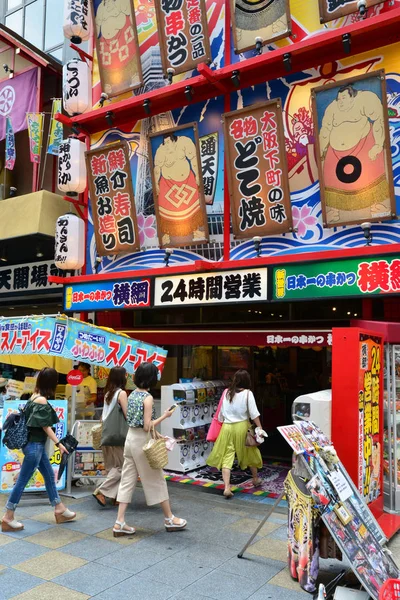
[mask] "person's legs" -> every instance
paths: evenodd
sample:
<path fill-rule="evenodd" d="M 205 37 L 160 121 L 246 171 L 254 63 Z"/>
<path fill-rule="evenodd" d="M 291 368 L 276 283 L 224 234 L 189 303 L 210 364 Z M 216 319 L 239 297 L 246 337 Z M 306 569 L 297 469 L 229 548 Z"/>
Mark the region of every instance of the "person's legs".
<path fill-rule="evenodd" d="M 117 497 L 117 502 L 119 503 L 118 510 L 117 520 L 114 526 L 113 532 L 115 536 L 122 535 L 135 532 L 134 528 L 128 527 L 125 523 L 125 514 L 128 506 L 131 501 L 137 482 L 138 474 L 137 468 L 131 452 L 130 443 L 131 434 L 129 430 L 125 445 L 124 452 L 124 460 Z"/>
<path fill-rule="evenodd" d="M 113 500 L 116 499 L 121 479 L 122 469 L 124 461 L 123 453 L 124 449 L 123 447 L 105 447 L 102 449 L 107 473 L 107 479 L 95 490 L 94 495 L 102 495 Z"/>
<path fill-rule="evenodd" d="M 6 511 L 3 520 L 7 523 L 14 521 L 14 513 L 24 491 L 26 486 L 37 468 L 40 462 L 44 446 L 43 444 L 33 442 L 29 442 L 23 449 L 25 457 L 21 467 L 20 472 L 16 483 L 13 489 L 6 505 Z"/>
<path fill-rule="evenodd" d="M 63 504 L 57 491 L 54 472 L 47 455 L 44 449 L 42 455 L 38 468 L 44 479 L 46 490 L 51 504 L 55 509 L 55 514 L 63 514 L 67 509 L 65 505 Z"/>
<path fill-rule="evenodd" d="M 224 455 L 222 461 L 222 475 L 225 488 L 223 493 L 225 497 L 230 498 L 233 496 L 233 493 L 230 486 L 230 480 L 232 467 L 235 459 L 235 447 L 234 442 L 232 436 L 232 432 L 235 425 L 229 424 L 225 429 L 226 441 Z"/>
<path fill-rule="evenodd" d="M 257 467 L 249 466 L 251 467 L 249 467 L 252 474 L 253 484 L 256 487 L 260 485 L 261 484 L 261 480 L 258 476 L 258 471 Z"/>
<path fill-rule="evenodd" d="M 230 481 L 231 469 L 227 468 L 222 468 L 222 475 L 225 488 L 224 493 L 225 495 L 232 494 L 230 486 Z"/>

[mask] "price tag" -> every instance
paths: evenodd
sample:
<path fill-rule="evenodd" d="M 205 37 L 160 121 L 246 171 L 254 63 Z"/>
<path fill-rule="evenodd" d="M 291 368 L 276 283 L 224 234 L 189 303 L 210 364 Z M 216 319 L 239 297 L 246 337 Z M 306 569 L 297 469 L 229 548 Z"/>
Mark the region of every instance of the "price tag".
<path fill-rule="evenodd" d="M 342 473 L 338 471 L 333 471 L 329 476 L 329 478 L 336 491 L 338 494 L 341 501 L 344 502 L 351 497 L 353 493 L 351 488 L 347 481 Z"/>

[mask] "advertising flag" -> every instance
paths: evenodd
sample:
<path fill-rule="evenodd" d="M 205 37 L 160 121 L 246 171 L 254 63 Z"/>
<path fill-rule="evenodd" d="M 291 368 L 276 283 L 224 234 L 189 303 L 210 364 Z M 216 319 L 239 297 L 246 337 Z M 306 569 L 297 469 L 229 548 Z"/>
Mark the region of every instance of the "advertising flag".
<path fill-rule="evenodd" d="M 58 121 L 54 118 L 57 113 L 61 113 L 61 99 L 54 98 L 52 106 L 51 119 L 49 138 L 47 153 L 54 155 L 58 155 L 59 147 L 60 144 L 63 139 L 63 125 Z"/>
<path fill-rule="evenodd" d="M 6 119 L 6 161 L 5 168 L 9 170 L 13 170 L 15 163 L 16 157 L 15 140 L 14 133 L 11 121 L 11 118 L 7 116 Z"/>
<path fill-rule="evenodd" d="M 41 150 L 42 146 L 43 130 L 43 123 L 44 113 L 27 113 L 28 130 L 30 147 L 30 159 L 32 163 L 40 163 Z"/>

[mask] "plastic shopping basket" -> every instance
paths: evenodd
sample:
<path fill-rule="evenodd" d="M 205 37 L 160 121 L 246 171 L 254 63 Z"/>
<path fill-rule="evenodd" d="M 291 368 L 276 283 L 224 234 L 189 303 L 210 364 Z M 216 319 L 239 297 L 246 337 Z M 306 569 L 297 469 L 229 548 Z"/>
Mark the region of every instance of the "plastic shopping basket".
<path fill-rule="evenodd" d="M 380 591 L 379 600 L 396 600 L 400 599 L 400 580 L 390 579 L 385 582 Z"/>

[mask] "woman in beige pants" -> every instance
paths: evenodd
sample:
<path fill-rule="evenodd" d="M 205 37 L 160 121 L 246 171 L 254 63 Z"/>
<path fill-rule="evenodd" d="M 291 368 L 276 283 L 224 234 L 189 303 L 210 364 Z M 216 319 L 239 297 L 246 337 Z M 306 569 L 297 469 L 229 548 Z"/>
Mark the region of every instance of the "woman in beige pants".
<path fill-rule="evenodd" d="M 105 480 L 95 491 L 93 495 L 101 506 L 106 506 L 107 499 L 111 499 L 115 505 L 122 472 L 124 447 L 122 442 L 122 446 L 102 446 L 102 450 L 107 476 Z M 125 391 L 127 376 L 126 368 L 120 367 L 111 368 L 105 388 L 102 418 L 103 424 L 114 409 L 117 410 L 115 405 L 126 406 L 127 402 L 127 395 Z"/>
<path fill-rule="evenodd" d="M 125 515 L 127 507 L 130 502 L 139 476 L 143 487 L 147 506 L 160 504 L 165 518 L 164 524 L 167 531 L 178 531 L 186 527 L 186 520 L 177 518 L 172 514 L 168 494 L 167 486 L 162 469 L 152 469 L 149 465 L 143 450 L 150 429 L 172 415 L 172 411 L 166 411 L 159 419 L 155 419 L 154 403 L 149 389 L 156 384 L 158 371 L 153 363 L 142 363 L 138 368 L 135 374 L 135 384 L 138 388 L 130 394 L 126 404 L 121 400 L 121 405 L 128 422 L 129 428 L 124 450 L 124 461 L 120 485 L 117 498 L 119 505 L 117 520 L 113 529 L 114 538 L 135 534 L 135 529 L 126 525 L 125 520 Z"/>

